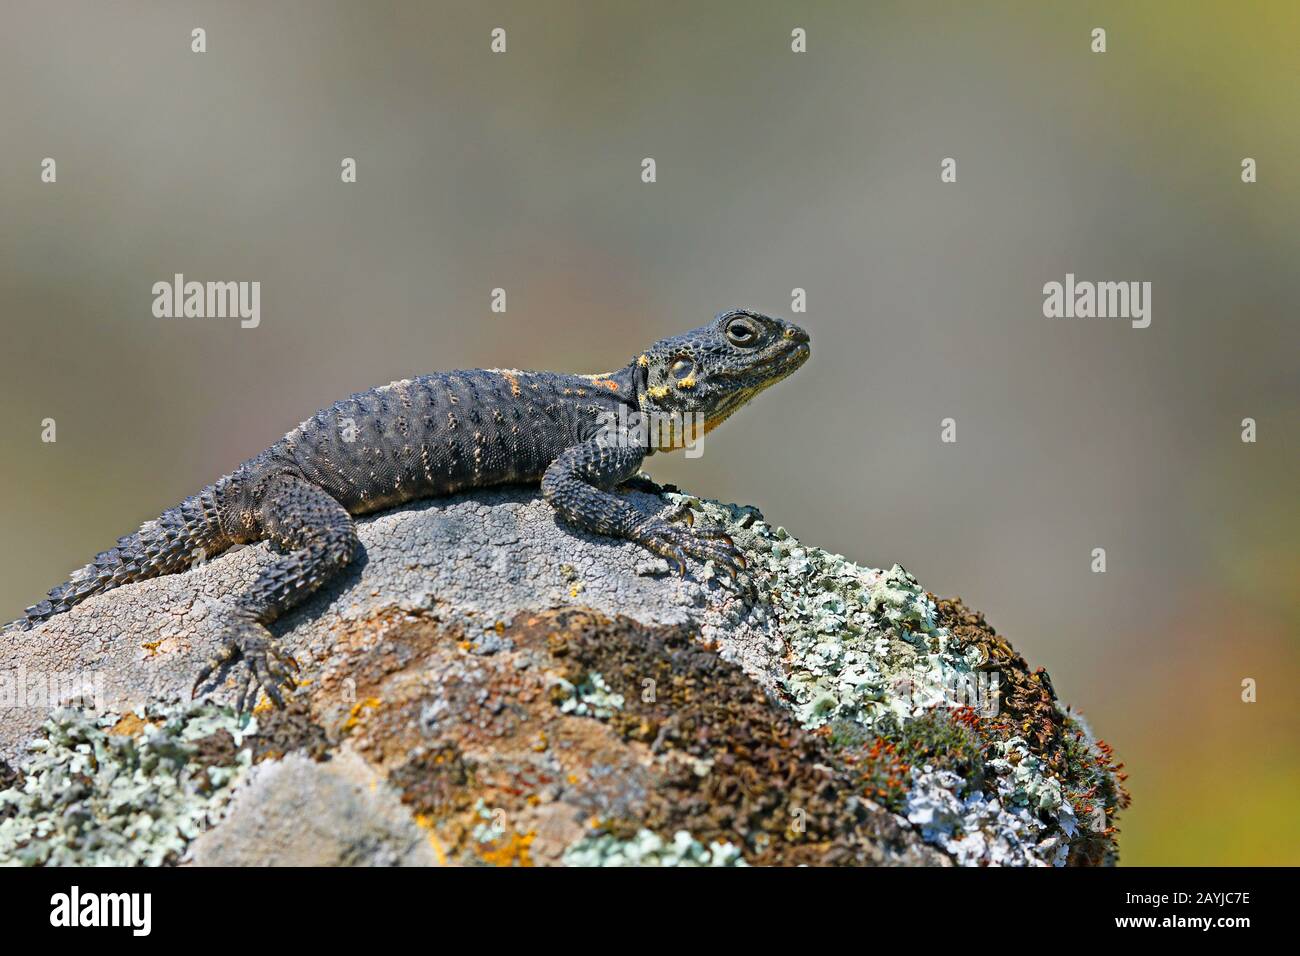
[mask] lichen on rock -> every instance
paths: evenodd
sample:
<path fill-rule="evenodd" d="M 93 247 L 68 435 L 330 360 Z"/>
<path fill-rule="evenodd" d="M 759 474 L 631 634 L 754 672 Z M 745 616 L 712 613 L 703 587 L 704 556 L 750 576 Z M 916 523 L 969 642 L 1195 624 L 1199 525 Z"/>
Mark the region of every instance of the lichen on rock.
<path fill-rule="evenodd" d="M 873 777 L 877 795 L 888 803 L 903 804 L 908 821 L 920 827 L 923 836 L 963 864 L 1061 865 L 1074 857 L 1077 862 L 1106 862 L 1115 860 L 1113 817 L 1129 800 L 1109 750 L 1058 702 L 1044 671 L 1035 671 L 982 621 L 957 602 L 936 600 L 899 564 L 885 570 L 861 567 L 838 555 L 801 544 L 782 528 L 768 525 L 757 510 L 670 494 L 668 498 L 698 510 L 706 520 L 722 525 L 743 544 L 761 592 L 768 597 L 775 625 L 789 651 L 779 689 L 805 728 L 829 727 L 851 724 L 876 737 L 868 764 L 889 769 L 884 779 Z M 934 768 L 961 750 L 945 737 L 945 725 L 965 726 L 978 739 L 983 773 Z M 917 748 L 918 730 L 935 736 L 933 746 Z M 1080 811 L 1086 811 L 1092 828 L 1080 827 Z"/>
<path fill-rule="evenodd" d="M 1128 798 L 1110 752 L 1057 698 L 1049 680 L 961 602 L 935 598 L 901 566 L 873 570 L 798 541 L 754 509 L 680 495 L 627 492 L 627 500 L 648 514 L 687 503 L 699 522 L 725 528 L 745 554 L 749 569 L 735 587 L 698 564 L 682 579 L 634 545 L 571 531 L 534 492 L 508 488 L 423 503 L 357 522 L 367 559 L 277 626 L 281 642 L 302 664 L 302 683 L 287 712 L 261 708 L 244 723 L 219 706 L 175 704 L 221 637 L 203 602 L 237 590 L 274 556 L 258 544 L 190 571 L 110 592 L 0 646 L 0 668 L 93 670 L 111 713 L 58 709 L 38 734 L 31 707 L 0 714 L 0 838 L 0 860 L 19 863 L 55 862 L 544 865 L 936 865 L 1106 863 L 1115 858 L 1114 815 Z"/>
<path fill-rule="evenodd" d="M 650 830 L 642 829 L 633 837 L 623 840 L 606 832 L 596 837 L 586 837 L 571 845 L 565 852 L 563 860 L 567 866 L 600 866 L 712 867 L 747 866 L 740 850 L 729 842 L 711 842 L 707 847 L 694 838 L 686 831 L 677 831 L 669 843 Z"/>
<path fill-rule="evenodd" d="M 148 706 L 134 713 L 93 715 L 74 709 L 55 710 L 44 726 L 42 736 L 30 744 L 34 756 L 22 769 L 22 783 L 0 792 L 0 863 L 34 865 L 157 865 L 176 862 L 193 839 L 218 817 L 236 783 L 252 763 L 252 751 L 239 747 L 244 737 L 256 731 L 256 721 L 208 704 L 188 707 Z"/>

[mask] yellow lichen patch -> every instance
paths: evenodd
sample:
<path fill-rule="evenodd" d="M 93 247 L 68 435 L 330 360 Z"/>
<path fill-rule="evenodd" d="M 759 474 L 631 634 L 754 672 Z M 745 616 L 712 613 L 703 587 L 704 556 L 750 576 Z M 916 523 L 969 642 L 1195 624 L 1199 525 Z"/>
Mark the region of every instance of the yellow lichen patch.
<path fill-rule="evenodd" d="M 439 865 L 444 866 L 448 863 L 445 850 L 434 829 L 434 821 L 424 813 L 417 813 L 414 818 L 415 823 L 426 831 L 429 842 L 437 858 Z"/>
<path fill-rule="evenodd" d="M 570 596 L 573 598 L 577 598 L 583 589 L 583 585 L 582 582 L 574 582 L 570 588 Z"/>
<path fill-rule="evenodd" d="M 372 697 L 358 702 L 352 707 L 348 718 L 343 727 L 344 730 L 350 730 L 358 725 L 364 713 L 368 710 L 372 710 L 377 709 L 382 702 L 377 698 Z"/>
<path fill-rule="evenodd" d="M 643 367 L 647 367 L 649 363 L 648 357 L 644 354 L 639 356 L 637 362 L 638 366 Z"/>
<path fill-rule="evenodd" d="M 160 647 L 163 642 L 162 640 L 155 641 L 143 642 L 140 646 L 147 651 L 150 658 L 156 656 L 158 648 Z"/>
<path fill-rule="evenodd" d="M 496 866 L 505 867 L 516 866 L 531 867 L 530 847 L 535 838 L 535 832 L 530 831 L 525 834 L 512 833 L 502 844 L 480 851 L 480 856 L 484 861 Z"/>
<path fill-rule="evenodd" d="M 688 376 L 677 381 L 677 387 L 680 389 L 692 389 L 697 385 L 694 376 Z"/>
<path fill-rule="evenodd" d="M 665 386 L 652 386 L 647 390 L 649 395 L 653 398 L 659 399 L 667 396 L 669 389 Z"/>
<path fill-rule="evenodd" d="M 126 713 L 106 732 L 112 735 L 125 736 L 134 736 L 138 734 L 151 724 L 133 713 Z"/>

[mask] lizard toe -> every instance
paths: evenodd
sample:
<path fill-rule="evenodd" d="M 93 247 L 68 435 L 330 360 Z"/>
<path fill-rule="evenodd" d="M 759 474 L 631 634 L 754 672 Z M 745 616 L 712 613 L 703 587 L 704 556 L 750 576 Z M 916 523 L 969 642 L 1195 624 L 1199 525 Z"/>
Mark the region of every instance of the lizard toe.
<path fill-rule="evenodd" d="M 298 664 L 292 657 L 281 650 L 266 627 L 249 615 L 239 613 L 235 620 L 229 640 L 224 650 L 201 669 L 192 688 L 193 697 L 202 684 L 228 664 L 236 663 L 242 666 L 235 701 L 236 710 L 240 713 L 249 712 L 256 703 L 259 691 L 264 691 L 277 707 L 285 706 L 281 689 L 291 691 L 298 685 L 289 671 L 298 669 Z"/>

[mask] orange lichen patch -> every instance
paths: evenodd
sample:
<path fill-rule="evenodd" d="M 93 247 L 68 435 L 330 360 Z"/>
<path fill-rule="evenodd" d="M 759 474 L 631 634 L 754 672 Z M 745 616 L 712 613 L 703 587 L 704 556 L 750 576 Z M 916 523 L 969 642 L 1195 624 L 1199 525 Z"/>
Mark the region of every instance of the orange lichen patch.
<path fill-rule="evenodd" d="M 531 831 L 524 834 L 512 833 L 498 844 L 492 846 L 488 849 L 479 849 L 479 855 L 482 860 L 490 864 L 501 867 L 508 867 L 512 866 L 529 867 L 533 865 L 530 855 L 530 848 L 536 836 L 535 832 Z"/>
<path fill-rule="evenodd" d="M 501 372 L 502 377 L 509 383 L 512 396 L 519 397 L 522 393 L 517 376 L 510 372 Z"/>
<path fill-rule="evenodd" d="M 159 647 L 163 644 L 163 640 L 158 640 L 156 641 L 142 642 L 141 647 L 148 652 L 148 657 L 152 658 L 156 655 Z"/>
<path fill-rule="evenodd" d="M 593 385 L 607 389 L 613 392 L 619 392 L 619 387 L 618 383 L 610 379 L 597 378 L 591 380 Z"/>
<path fill-rule="evenodd" d="M 150 726 L 150 722 L 146 721 L 134 713 L 126 713 L 106 732 L 112 735 L 127 736 L 133 736 L 137 735 Z"/>
<path fill-rule="evenodd" d="M 357 726 L 367 711 L 374 710 L 381 706 L 381 701 L 377 698 L 371 697 L 357 702 L 351 709 L 348 717 L 343 726 L 343 730 L 351 730 Z"/>

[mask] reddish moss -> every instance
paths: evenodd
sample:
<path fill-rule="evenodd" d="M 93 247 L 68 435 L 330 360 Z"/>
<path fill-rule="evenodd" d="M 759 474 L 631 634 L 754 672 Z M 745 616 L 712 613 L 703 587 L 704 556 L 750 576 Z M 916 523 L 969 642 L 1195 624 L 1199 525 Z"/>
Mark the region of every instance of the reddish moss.
<path fill-rule="evenodd" d="M 999 673 L 1000 711 L 997 717 L 984 719 L 980 725 L 987 736 L 1005 740 L 1012 736 L 1024 737 L 1032 752 L 1046 760 L 1050 769 L 1059 774 L 1065 773 L 1064 720 L 1056 706 L 1056 696 L 1049 676 L 1043 668 L 1031 669 L 1025 659 L 987 623 L 982 613 L 969 610 L 959 599 L 943 599 L 932 596 L 938 608 L 937 623 L 948 630 L 959 643 L 978 647 L 987 659 L 981 668 Z"/>

